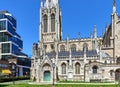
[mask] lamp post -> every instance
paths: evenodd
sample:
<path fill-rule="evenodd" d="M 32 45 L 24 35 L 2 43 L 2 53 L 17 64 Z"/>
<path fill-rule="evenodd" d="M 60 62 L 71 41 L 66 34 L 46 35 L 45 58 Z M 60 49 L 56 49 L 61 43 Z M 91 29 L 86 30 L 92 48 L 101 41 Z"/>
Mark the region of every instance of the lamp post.
<path fill-rule="evenodd" d="M 55 65 L 55 61 L 53 57 L 52 69 L 53 67 L 53 87 L 54 87 L 54 81 L 55 83 L 54 78 L 54 73 Z"/>

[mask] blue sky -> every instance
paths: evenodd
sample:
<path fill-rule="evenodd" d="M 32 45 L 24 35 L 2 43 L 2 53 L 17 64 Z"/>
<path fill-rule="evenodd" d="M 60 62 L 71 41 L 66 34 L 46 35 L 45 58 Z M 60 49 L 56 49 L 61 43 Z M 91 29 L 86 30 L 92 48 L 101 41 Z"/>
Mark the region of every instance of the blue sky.
<path fill-rule="evenodd" d="M 111 20 L 112 6 L 113 0 L 73 0 L 60 0 L 60 6 L 62 10 L 62 20 L 63 38 L 65 39 L 67 34 L 69 34 L 70 38 L 77 38 L 79 32 L 81 33 L 81 37 L 88 37 L 90 36 L 90 32 L 93 32 L 94 25 L 96 25 L 97 26 L 98 36 L 101 36 L 102 34 L 102 30 L 105 30 L 105 27 L 106 23 L 110 24 Z M 40 0 L 0 0 L 0 10 L 7 10 L 14 15 L 17 20 L 17 32 L 22 38 L 24 45 L 23 52 L 24 52 L 29 55 L 32 55 L 32 45 L 34 42 L 38 42 L 39 34 L 38 29 L 39 31 L 39 14 Z M 117 9 L 118 15 L 120 12 L 120 0 L 116 0 L 117 2 Z"/>

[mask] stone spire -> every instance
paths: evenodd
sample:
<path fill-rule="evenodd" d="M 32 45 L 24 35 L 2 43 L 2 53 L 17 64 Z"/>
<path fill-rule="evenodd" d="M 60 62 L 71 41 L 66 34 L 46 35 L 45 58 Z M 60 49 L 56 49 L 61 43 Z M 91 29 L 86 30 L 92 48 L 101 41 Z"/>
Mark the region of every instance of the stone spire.
<path fill-rule="evenodd" d="M 94 38 L 97 38 L 97 32 L 96 25 L 94 25 Z"/>
<path fill-rule="evenodd" d="M 80 35 L 80 31 L 78 34 L 78 40 L 80 40 L 81 36 Z"/>
<path fill-rule="evenodd" d="M 67 38 L 66 42 L 67 46 L 67 50 L 69 51 L 69 34 L 67 34 Z"/>
<path fill-rule="evenodd" d="M 90 33 L 90 38 L 92 39 L 93 38 L 92 33 L 91 31 Z"/>
<path fill-rule="evenodd" d="M 69 34 L 67 34 L 67 41 L 69 41 Z"/>
<path fill-rule="evenodd" d="M 106 23 L 106 33 L 108 29 L 108 23 Z"/>
<path fill-rule="evenodd" d="M 58 4 L 58 0 L 52 0 L 54 5 L 57 5 Z"/>
<path fill-rule="evenodd" d="M 102 37 L 103 37 L 105 33 L 103 28 L 102 30 Z"/>
<path fill-rule="evenodd" d="M 91 42 L 93 41 L 93 37 L 92 32 L 90 32 L 90 36 Z"/>
<path fill-rule="evenodd" d="M 113 14 L 116 13 L 116 0 L 114 0 L 113 3 Z"/>
<path fill-rule="evenodd" d="M 71 55 L 72 57 L 71 48 L 70 46 L 69 49 L 69 65 L 71 68 L 72 64 L 72 60 Z"/>
<path fill-rule="evenodd" d="M 51 0 L 44 0 L 44 7 L 48 8 L 50 6 L 51 2 L 48 2 Z"/>
<path fill-rule="evenodd" d="M 94 48 L 96 49 L 98 45 L 97 38 L 97 29 L 95 24 L 94 27 Z"/>
<path fill-rule="evenodd" d="M 43 0 L 40 0 L 40 6 L 43 7 Z"/>

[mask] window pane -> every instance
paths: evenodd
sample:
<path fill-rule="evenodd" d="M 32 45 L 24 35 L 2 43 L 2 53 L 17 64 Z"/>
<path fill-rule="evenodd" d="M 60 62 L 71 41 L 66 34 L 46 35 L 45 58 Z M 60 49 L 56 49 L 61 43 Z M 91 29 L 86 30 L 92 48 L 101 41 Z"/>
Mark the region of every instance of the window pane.
<path fill-rule="evenodd" d="M 0 21 L 0 30 L 6 30 L 6 20 L 2 21 Z"/>
<path fill-rule="evenodd" d="M 0 33 L 0 42 L 4 42 L 8 41 L 8 37 L 5 33 L 1 32 Z"/>
<path fill-rule="evenodd" d="M 85 43 L 83 45 L 83 51 L 86 51 L 84 50 L 88 51 L 88 45 L 89 44 Z"/>
<path fill-rule="evenodd" d="M 3 43 L 2 46 L 2 53 L 10 53 L 10 43 Z"/>
<path fill-rule="evenodd" d="M 51 32 L 55 32 L 55 15 L 53 13 L 51 16 Z"/>
<path fill-rule="evenodd" d="M 44 17 L 44 32 L 47 32 L 48 24 L 48 19 L 46 14 Z"/>
<path fill-rule="evenodd" d="M 75 65 L 75 74 L 80 74 L 80 65 L 81 64 L 77 63 Z"/>
<path fill-rule="evenodd" d="M 72 45 L 71 46 L 71 51 L 74 52 L 76 51 L 76 45 L 74 44 Z"/>
<path fill-rule="evenodd" d="M 63 45 L 60 46 L 60 51 L 63 52 L 65 51 L 65 46 Z"/>
<path fill-rule="evenodd" d="M 66 64 L 63 63 L 62 66 L 62 74 L 66 74 Z"/>

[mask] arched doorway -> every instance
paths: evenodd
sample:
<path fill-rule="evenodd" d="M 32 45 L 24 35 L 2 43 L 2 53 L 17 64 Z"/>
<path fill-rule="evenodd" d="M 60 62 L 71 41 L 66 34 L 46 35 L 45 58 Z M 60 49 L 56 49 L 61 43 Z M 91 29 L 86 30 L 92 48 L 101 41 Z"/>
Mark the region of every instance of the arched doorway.
<path fill-rule="evenodd" d="M 44 74 L 44 81 L 50 81 L 51 79 L 51 75 L 50 71 L 45 71 Z"/>
<path fill-rule="evenodd" d="M 115 73 L 115 80 L 120 80 L 120 68 L 116 70 Z"/>

